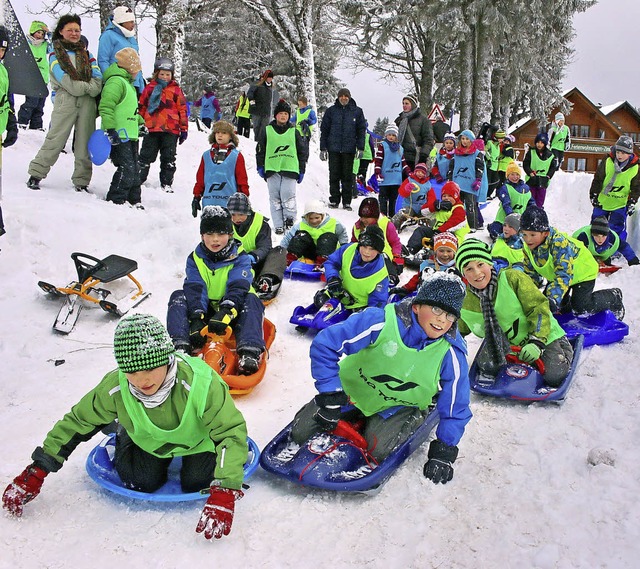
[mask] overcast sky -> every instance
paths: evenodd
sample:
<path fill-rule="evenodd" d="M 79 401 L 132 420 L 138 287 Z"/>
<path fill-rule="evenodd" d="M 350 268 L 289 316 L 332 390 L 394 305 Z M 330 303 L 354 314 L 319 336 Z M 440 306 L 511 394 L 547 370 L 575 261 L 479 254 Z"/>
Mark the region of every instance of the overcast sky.
<path fill-rule="evenodd" d="M 639 51 L 637 37 L 640 18 L 640 0 L 600 0 L 595 6 L 573 18 L 576 35 L 574 40 L 575 56 L 568 69 L 563 83 L 564 90 L 577 87 L 595 103 L 610 104 L 622 100 L 627 100 L 636 107 L 640 105 L 640 75 L 638 71 L 637 57 Z M 354 76 L 348 71 L 338 70 L 337 75 L 350 90 L 354 98 L 372 124 L 379 117 L 395 118 L 401 110 L 401 99 L 408 91 L 408 86 L 400 84 L 387 85 L 374 74 L 365 72 Z M 153 44 L 155 40 L 153 31 L 143 29 L 138 37 L 145 71 L 153 64 L 154 54 Z M 23 27 L 26 28 L 35 17 L 27 11 L 26 0 L 12 0 L 12 4 Z M 97 22 L 83 21 L 83 31 L 90 41 L 90 50 L 96 53 L 99 34 Z M 33 0 L 28 3 L 32 11 L 37 11 L 40 2 Z M 52 18 L 44 18 L 51 28 L 56 25 Z M 512 32 L 517 35 L 517 26 Z"/>

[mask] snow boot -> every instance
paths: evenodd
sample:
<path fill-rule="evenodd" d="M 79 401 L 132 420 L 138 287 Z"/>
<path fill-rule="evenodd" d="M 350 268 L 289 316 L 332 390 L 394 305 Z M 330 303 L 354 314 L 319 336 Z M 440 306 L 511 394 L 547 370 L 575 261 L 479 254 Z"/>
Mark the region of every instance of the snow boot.
<path fill-rule="evenodd" d="M 260 348 L 250 347 L 245 347 L 238 350 L 239 357 L 238 368 L 238 373 L 241 375 L 251 375 L 257 372 L 259 368 L 262 351 Z"/>
<path fill-rule="evenodd" d="M 35 190 L 39 190 L 41 189 L 39 184 L 41 180 L 32 176 L 27 180 L 27 185 L 30 189 Z"/>

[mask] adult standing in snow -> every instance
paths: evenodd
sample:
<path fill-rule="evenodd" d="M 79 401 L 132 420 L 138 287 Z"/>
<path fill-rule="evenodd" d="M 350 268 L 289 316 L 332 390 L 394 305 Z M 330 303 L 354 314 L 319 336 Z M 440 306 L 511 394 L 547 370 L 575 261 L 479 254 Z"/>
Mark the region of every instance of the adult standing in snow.
<path fill-rule="evenodd" d="M 427 163 L 432 149 L 434 145 L 434 136 L 432 126 L 430 121 L 421 111 L 417 97 L 415 95 L 409 94 L 402 99 L 402 104 L 403 110 L 395 120 L 397 126 L 399 131 L 398 138 L 404 150 L 405 159 L 412 171 L 416 163 Z"/>
<path fill-rule="evenodd" d="M 30 26 L 28 40 L 31 51 L 46 85 L 49 81 L 49 68 L 47 54 L 50 47 L 46 39 L 46 35 L 49 31 L 46 24 L 40 21 L 33 21 Z M 18 114 L 18 124 L 23 128 L 27 128 L 37 130 L 43 130 L 43 111 L 47 96 L 37 97 L 26 96 L 25 100 L 19 109 Z"/>
<path fill-rule="evenodd" d="M 222 114 L 219 102 L 212 87 L 207 89 L 203 90 L 203 96 L 194 102 L 194 106 L 200 108 L 200 119 L 207 128 L 211 127 L 212 122 L 220 120 Z"/>
<path fill-rule="evenodd" d="M 72 181 L 77 191 L 86 191 L 92 177 L 92 166 L 87 147 L 88 140 L 94 131 L 97 113 L 96 98 L 100 93 L 102 85 L 102 75 L 96 60 L 81 40 L 81 18 L 75 14 L 67 14 L 60 17 L 53 32 L 53 51 L 49 53 L 50 80 L 52 89 L 56 92 L 50 127 L 43 144 L 36 156 L 29 165 L 28 170 L 29 177 L 27 184 L 30 189 L 39 190 L 41 180 L 45 178 L 61 153 L 73 128 L 75 137 L 73 149 L 75 159 Z"/>
<path fill-rule="evenodd" d="M 353 171 L 354 159 L 362 159 L 364 151 L 366 127 L 366 121 L 362 110 L 351 97 L 350 91 L 346 88 L 340 88 L 335 103 L 325 111 L 320 128 L 320 157 L 322 161 L 329 160 L 329 208 L 338 208 L 342 199 L 344 209 L 352 212 L 351 202 L 353 197 L 355 178 Z"/>
<path fill-rule="evenodd" d="M 106 27 L 99 39 L 98 54 L 98 64 L 102 73 L 112 64 L 116 62 L 116 53 L 122 49 L 129 47 L 133 48 L 139 55 L 139 48 L 137 40 L 135 36 L 135 15 L 132 9 L 127 6 L 117 6 L 114 10 L 113 14 L 110 18 L 110 22 Z M 134 86 L 139 96 L 146 85 L 141 70 L 134 80 Z"/>
<path fill-rule="evenodd" d="M 254 132 L 254 140 L 258 141 L 259 137 L 273 116 L 275 107 L 279 99 L 279 94 L 277 90 L 274 86 L 274 75 L 272 69 L 267 69 L 256 84 L 251 85 L 247 92 L 247 98 L 254 103 L 250 107 L 250 112 L 252 120 Z"/>

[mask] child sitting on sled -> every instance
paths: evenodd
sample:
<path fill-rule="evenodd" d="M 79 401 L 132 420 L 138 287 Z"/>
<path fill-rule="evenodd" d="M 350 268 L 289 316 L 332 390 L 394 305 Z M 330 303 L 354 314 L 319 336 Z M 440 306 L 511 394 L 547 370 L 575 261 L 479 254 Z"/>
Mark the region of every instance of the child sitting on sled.
<path fill-rule="evenodd" d="M 272 247 L 272 231 L 267 219 L 261 213 L 253 211 L 248 196 L 237 191 L 229 198 L 227 205 L 233 224 L 234 238 L 242 244 L 243 249 L 250 257 L 254 279 L 254 287 L 261 300 L 269 300 L 275 297 L 282 282 L 286 265 L 286 254 L 283 247 Z"/>
<path fill-rule="evenodd" d="M 526 363 L 533 363 L 540 358 L 545 365 L 544 382 L 551 387 L 558 387 L 567 376 L 573 359 L 573 350 L 563 330 L 551 313 L 547 299 L 539 290 L 531 279 L 521 271 L 507 268 L 498 273 L 494 265 L 489 246 L 478 239 L 468 239 L 460 245 L 456 257 L 456 265 L 467 281 L 467 292 L 462 307 L 459 328 L 463 336 L 472 333 L 486 340 L 476 359 L 481 372 L 490 377 L 496 376 L 502 366 L 506 364 L 505 356 L 511 352 L 511 346 L 520 346 L 519 359 Z"/>
<path fill-rule="evenodd" d="M 595 282 L 599 269 L 597 262 L 582 243 L 550 226 L 545 210 L 535 207 L 528 207 L 521 217 L 521 231 L 524 244 L 524 272 L 531 277 L 539 287 L 546 283 L 544 291 L 553 313 L 563 313 L 572 311 L 576 314 L 592 314 L 606 310 L 611 310 L 619 320 L 625 315 L 621 289 L 616 288 L 594 291 Z"/>
<path fill-rule="evenodd" d="M 431 187 L 427 165 L 423 163 L 418 163 L 415 167 L 413 172 L 409 176 L 400 186 L 397 193 L 403 198 L 402 207 L 392 218 L 393 223 L 399 233 L 403 223 L 410 218 L 421 218 L 421 209 L 426 203 L 428 193 Z"/>
<path fill-rule="evenodd" d="M 311 369 L 318 395 L 298 412 L 294 419 L 291 432 L 294 442 L 302 444 L 316 433 L 334 430 L 340 420 L 364 423 L 362 434 L 367 441 L 369 452 L 376 461 L 382 461 L 423 423 L 435 396 L 439 393 L 436 404 L 440 419 L 424 468 L 424 475 L 435 483 L 446 483 L 453 478 L 453 463 L 457 458 L 459 442 L 472 415 L 469 406 L 469 383 L 466 345 L 456 327 L 464 296 L 464 285 L 457 275 L 436 272 L 424 282 L 415 298 L 381 308 L 370 308 L 320 332 L 310 347 Z"/>
<path fill-rule="evenodd" d="M 625 240 L 621 239 L 619 235 L 613 230 L 612 230 L 606 217 L 600 216 L 592 220 L 591 224 L 575 231 L 573 236 L 584 244 L 598 262 L 600 266 L 611 266 L 611 259 L 614 255 L 619 254 L 625 257 L 629 266 L 634 266 L 640 264 L 637 254 Z"/>
<path fill-rule="evenodd" d="M 239 141 L 233 125 L 226 121 L 216 121 L 213 126 L 209 139 L 210 149 L 204 152 L 196 175 L 196 182 L 193 189 L 192 212 L 193 217 L 196 217 L 203 206 L 214 205 L 225 207 L 230 196 L 237 192 L 249 195 L 249 186 L 244 157 L 237 148 Z"/>
<path fill-rule="evenodd" d="M 296 260 L 302 260 L 306 259 L 317 265 L 322 265 L 330 254 L 334 252 L 339 247 L 349 242 L 346 229 L 339 221 L 329 215 L 324 204 L 319 200 L 309 200 L 305 205 L 302 220 L 294 224 L 287 232 L 282 239 L 281 246 L 287 250 L 287 265 Z"/>
<path fill-rule="evenodd" d="M 31 455 L 32 463 L 8 485 L 3 494 L 3 507 L 15 516 L 21 516 L 25 505 L 37 497 L 46 476 L 61 469 L 65 461 L 80 442 L 88 440 L 117 418 L 114 466 L 124 485 L 142 492 L 155 492 L 166 482 L 169 463 L 174 456 L 182 456 L 180 478 L 183 492 L 195 492 L 208 489 L 209 496 L 196 529 L 208 539 L 229 534 L 233 519 L 235 501 L 242 497 L 243 467 L 248 455 L 246 422 L 229 395 L 227 386 L 217 374 L 202 360 L 177 353 L 166 330 L 155 316 L 135 314 L 121 319 L 114 333 L 114 350 L 117 368 L 109 373 L 58 422 Z M 191 412 L 192 408 L 202 408 L 202 413 Z"/>
<path fill-rule="evenodd" d="M 205 326 L 211 334 L 224 335 L 229 325 L 235 333 L 240 374 L 250 375 L 258 371 L 260 360 L 265 349 L 263 329 L 264 306 L 252 288 L 251 257 L 241 250 L 241 244 L 233 238 L 234 231 L 230 213 L 227 209 L 219 206 L 204 206 L 200 223 L 201 241 L 193 253 L 188 256 L 186 264 L 186 275 L 182 289 L 173 292 L 169 301 L 167 317 L 167 327 L 177 349 L 189 353 L 204 346 L 206 338 L 200 334 Z"/>
<path fill-rule="evenodd" d="M 389 280 L 388 273 L 382 253 L 384 246 L 384 236 L 381 229 L 375 225 L 369 225 L 359 235 L 358 242 L 344 245 L 328 257 L 324 264 L 327 287 L 316 292 L 313 303 L 319 308 L 331 298 L 337 299 L 347 308 L 352 310 L 365 308 L 370 306 L 383 307 L 388 300 Z"/>
<path fill-rule="evenodd" d="M 523 242 L 520 233 L 520 224 L 521 216 L 517 213 L 511 213 L 505 217 L 503 222 L 502 233 L 498 235 L 491 250 L 492 257 L 497 271 L 508 267 L 523 270 L 524 253 L 523 250 Z"/>

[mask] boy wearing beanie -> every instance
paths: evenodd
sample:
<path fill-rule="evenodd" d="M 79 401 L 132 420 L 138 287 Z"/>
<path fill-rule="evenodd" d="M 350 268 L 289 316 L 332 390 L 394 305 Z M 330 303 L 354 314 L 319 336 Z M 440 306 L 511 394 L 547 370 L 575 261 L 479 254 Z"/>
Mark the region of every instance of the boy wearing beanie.
<path fill-rule="evenodd" d="M 191 206 L 193 218 L 197 217 L 198 213 L 202 206 L 215 205 L 225 208 L 228 200 L 236 191 L 249 196 L 249 186 L 244 157 L 238 149 L 239 141 L 232 124 L 226 121 L 217 121 L 213 126 L 208 142 L 211 146 L 202 156 L 196 177 L 196 182 L 193 189 L 193 198 Z"/>
<path fill-rule="evenodd" d="M 509 268 L 496 272 L 488 245 L 476 239 L 469 239 L 461 244 L 456 255 L 457 267 L 467 281 L 467 291 L 461 311 L 460 331 L 464 336 L 472 332 L 485 340 L 476 360 L 481 373 L 490 377 L 496 376 L 501 367 L 506 364 L 506 355 L 511 352 L 510 346 L 520 346 L 519 360 L 530 364 L 541 358 L 545 365 L 544 382 L 551 387 L 558 387 L 568 374 L 573 358 L 573 350 L 564 332 L 550 311 L 548 301 L 527 275 L 520 271 Z"/>
<path fill-rule="evenodd" d="M 521 216 L 517 213 L 513 213 L 506 216 L 503 222 L 502 233 L 498 235 L 491 250 L 492 257 L 497 271 L 507 267 L 523 270 L 524 253 L 523 250 L 523 242 L 520 233 L 520 222 Z"/>
<path fill-rule="evenodd" d="M 640 262 L 635 252 L 627 242 L 622 239 L 616 232 L 610 229 L 608 221 L 603 215 L 592 220 L 591 224 L 583 227 L 577 230 L 573 233 L 573 237 L 583 243 L 598 262 L 600 266 L 612 266 L 611 260 L 614 255 L 621 255 L 625 257 L 629 266 L 634 266 L 640 264 Z"/>
<path fill-rule="evenodd" d="M 87 440 L 117 419 L 114 465 L 124 485 L 141 492 L 154 492 L 166 482 L 169 464 L 174 456 L 182 457 L 180 480 L 184 492 L 195 492 L 208 489 L 209 496 L 196 529 L 208 539 L 229 535 L 233 519 L 235 501 L 242 496 L 243 466 L 247 458 L 247 432 L 245 420 L 229 395 L 228 388 L 217 373 L 199 358 L 193 358 L 176 352 L 167 331 L 156 317 L 144 314 L 135 314 L 121 319 L 114 333 L 114 352 L 118 368 L 109 373 L 56 424 L 32 455 L 32 462 L 3 492 L 3 507 L 15 516 L 21 516 L 25 505 L 38 495 L 46 476 L 61 469 L 65 461 L 80 442 Z"/>
<path fill-rule="evenodd" d="M 550 226 L 545 210 L 533 206 L 526 209 L 521 218 L 521 232 L 524 243 L 524 270 L 534 281 L 538 287 L 544 286 L 544 294 L 548 299 L 552 313 L 563 313 L 572 311 L 576 314 L 592 314 L 610 309 L 621 321 L 624 315 L 624 306 L 622 300 L 622 291 L 617 288 L 594 291 L 595 282 L 598 272 L 598 264 L 582 243 Z"/>
<path fill-rule="evenodd" d="M 169 301 L 167 317 L 167 328 L 176 348 L 187 353 L 202 348 L 207 340 L 200 332 L 206 327 L 209 334 L 224 335 L 230 326 L 235 333 L 240 374 L 251 375 L 257 371 L 265 348 L 263 329 L 264 306 L 252 288 L 251 257 L 241 249 L 241 244 L 233 238 L 234 230 L 230 212 L 219 206 L 206 206 L 203 210 L 200 222 L 201 242 L 187 259 L 185 280 L 182 289 L 173 292 Z"/>
<path fill-rule="evenodd" d="M 565 123 L 565 115 L 559 111 L 555 116 L 552 124 L 548 132 L 549 147 L 555 158 L 555 169 L 559 171 L 563 162 L 564 153 L 569 150 L 571 143 L 570 132 L 569 128 Z"/>
<path fill-rule="evenodd" d="M 257 172 L 267 183 L 271 213 L 271 219 L 274 225 L 276 234 L 281 235 L 292 227 L 297 216 L 296 185 L 302 183 L 308 157 L 308 146 L 301 134 L 290 122 L 291 108 L 286 101 L 280 99 L 274 109 L 274 119 L 258 136 L 256 150 Z"/>
<path fill-rule="evenodd" d="M 539 132 L 535 138 L 534 147 L 529 149 L 526 154 L 523 163 L 523 167 L 526 174 L 526 181 L 537 206 L 543 208 L 546 197 L 546 192 L 550 181 L 557 169 L 556 161 L 554 155 L 548 148 L 548 134 Z"/>
<path fill-rule="evenodd" d="M 435 395 L 439 392 L 436 404 L 440 419 L 435 438 L 431 443 L 423 474 L 435 483 L 446 483 L 453 478 L 453 465 L 458 453 L 457 446 L 472 415 L 469 406 L 469 383 L 466 345 L 458 332 L 456 324 L 464 296 L 464 285 L 458 276 L 446 273 L 437 273 L 426 279 L 413 300 L 369 309 L 351 316 L 345 321 L 326 328 L 317 335 L 310 348 L 311 369 L 318 395 L 298 412 L 294 420 L 291 433 L 294 441 L 301 444 L 315 433 L 334 430 L 339 420 L 364 421 L 363 435 L 374 459 L 382 461 L 423 423 Z"/>
<path fill-rule="evenodd" d="M 381 213 L 386 216 L 393 216 L 398 195 L 398 188 L 411 171 L 404 157 L 404 150 L 398 140 L 398 127 L 393 123 L 389 123 L 386 128 L 383 140 L 377 146 L 374 162 L 379 188 L 379 198 Z"/>

